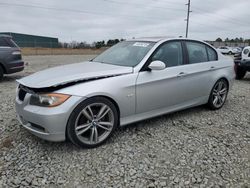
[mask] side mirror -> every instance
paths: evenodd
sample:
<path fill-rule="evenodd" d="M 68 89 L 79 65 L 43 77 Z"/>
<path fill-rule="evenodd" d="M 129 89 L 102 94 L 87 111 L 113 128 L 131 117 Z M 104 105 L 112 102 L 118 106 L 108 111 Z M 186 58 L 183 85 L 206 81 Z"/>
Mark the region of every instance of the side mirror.
<path fill-rule="evenodd" d="M 166 68 L 165 62 L 164 64 L 162 61 L 156 60 L 158 61 L 153 61 L 149 64 L 148 68 L 151 70 L 162 70 Z"/>

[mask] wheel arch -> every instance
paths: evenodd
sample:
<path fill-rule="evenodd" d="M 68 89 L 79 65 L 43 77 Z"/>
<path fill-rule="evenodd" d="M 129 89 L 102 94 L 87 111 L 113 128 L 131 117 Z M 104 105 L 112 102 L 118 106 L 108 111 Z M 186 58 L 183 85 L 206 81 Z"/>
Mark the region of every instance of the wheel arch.
<path fill-rule="evenodd" d="M 0 67 L 3 69 L 3 73 L 6 74 L 7 73 L 6 69 L 2 63 L 0 61 Z"/>
<path fill-rule="evenodd" d="M 120 124 L 120 109 L 118 104 L 114 99 L 109 96 L 103 95 L 97 95 L 95 96 L 91 96 L 90 98 L 100 97 L 105 98 L 114 104 L 115 107 L 117 111 L 119 124 Z"/>
<path fill-rule="evenodd" d="M 77 104 L 74 108 L 72 112 L 71 112 L 69 117 L 67 121 L 65 132 L 65 136 L 66 140 L 70 140 L 73 143 L 79 146 L 79 144 L 73 140 L 72 141 L 72 137 L 70 136 L 68 131 L 70 130 L 69 128 L 69 124 L 70 118 L 72 114 L 77 107 L 79 105 L 85 101 L 88 100 L 95 98 L 102 98 L 106 100 L 107 100 L 113 104 L 117 111 L 117 116 L 118 114 L 117 121 L 118 124 L 116 125 L 117 127 L 120 126 L 120 110 L 118 105 L 116 101 L 110 97 L 109 96 L 101 95 L 94 95 L 92 96 L 86 97 Z M 98 144 L 99 145 L 101 145 L 102 142 Z M 92 147 L 90 146 L 84 146 L 87 147 Z"/>
<path fill-rule="evenodd" d="M 230 87 L 230 83 L 228 79 L 227 78 L 223 76 L 224 77 L 219 77 L 221 78 L 217 79 L 215 83 L 220 80 L 222 79 L 226 81 L 228 88 Z"/>
<path fill-rule="evenodd" d="M 120 108 L 116 100 L 111 97 L 107 95 L 101 94 L 98 94 L 94 95 L 88 96 L 82 100 L 77 104 L 75 108 L 81 103 L 86 100 L 89 99 L 93 98 L 100 97 L 104 98 L 108 100 L 113 103 L 117 111 L 118 117 L 118 122 L 120 125 Z"/>
<path fill-rule="evenodd" d="M 222 106 L 218 107 L 215 107 L 211 105 L 211 99 L 213 90 L 216 85 L 218 81 L 223 80 L 225 81 L 228 88 L 228 89 L 227 93 L 229 91 L 230 87 L 230 82 L 227 77 L 223 76 L 222 76 L 217 79 L 216 80 L 211 90 L 208 100 L 206 105 L 211 109 L 214 110 L 218 109 L 222 107 L 225 102 L 224 100 L 224 103 L 223 102 Z"/>
<path fill-rule="evenodd" d="M 228 88 L 230 88 L 230 83 L 228 79 L 224 76 L 220 77 L 219 77 L 216 79 L 215 80 L 213 84 L 214 85 L 210 85 L 213 87 L 211 87 L 209 96 L 210 96 L 211 92 L 212 92 L 213 88 L 218 81 L 222 79 L 226 81 Z M 208 99 L 206 100 L 209 100 L 209 98 L 208 96 Z"/>

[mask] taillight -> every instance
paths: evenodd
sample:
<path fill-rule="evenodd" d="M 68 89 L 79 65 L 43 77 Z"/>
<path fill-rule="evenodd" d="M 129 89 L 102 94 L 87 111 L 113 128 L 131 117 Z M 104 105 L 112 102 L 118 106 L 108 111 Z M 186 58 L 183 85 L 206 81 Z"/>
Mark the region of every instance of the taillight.
<path fill-rule="evenodd" d="M 21 55 L 21 52 L 19 51 L 16 51 L 12 52 L 12 55 Z"/>

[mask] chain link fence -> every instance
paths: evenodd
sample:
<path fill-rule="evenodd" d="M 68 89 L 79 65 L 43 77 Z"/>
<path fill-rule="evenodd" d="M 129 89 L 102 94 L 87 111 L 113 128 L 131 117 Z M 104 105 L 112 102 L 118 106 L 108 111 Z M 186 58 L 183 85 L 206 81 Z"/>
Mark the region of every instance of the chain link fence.
<path fill-rule="evenodd" d="M 94 47 L 90 47 L 90 45 L 82 46 L 77 46 L 70 44 L 67 45 L 59 43 L 47 42 L 40 42 L 32 41 L 34 42 L 22 41 L 16 41 L 17 44 L 21 49 L 23 55 L 95 55 L 99 54 L 104 51 L 108 47 L 103 47 L 99 49 L 97 49 Z"/>
<path fill-rule="evenodd" d="M 217 48 L 221 46 L 236 47 L 242 47 L 249 46 L 249 43 L 245 42 L 223 42 L 211 41 L 207 41 L 208 43 L 212 45 L 216 48 Z"/>
<path fill-rule="evenodd" d="M 97 49 L 96 47 L 92 47 L 88 44 L 84 45 L 76 45 L 73 43 L 64 43 L 44 42 L 39 42 L 33 41 L 35 42 L 22 41 L 18 41 L 20 42 L 16 42 L 21 49 L 23 55 L 94 55 L 99 54 L 109 47 L 102 47 Z M 249 43 L 245 42 L 240 43 L 232 42 L 223 42 L 209 41 L 205 41 L 217 48 L 221 46 L 238 47 L 242 47 L 249 46 Z"/>

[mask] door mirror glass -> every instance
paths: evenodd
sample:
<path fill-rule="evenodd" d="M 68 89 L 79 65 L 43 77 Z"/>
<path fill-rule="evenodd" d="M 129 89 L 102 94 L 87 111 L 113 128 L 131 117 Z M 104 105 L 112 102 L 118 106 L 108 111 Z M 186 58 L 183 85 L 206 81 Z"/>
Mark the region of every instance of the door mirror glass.
<path fill-rule="evenodd" d="M 148 67 L 150 70 L 162 70 L 166 68 L 165 62 L 164 64 L 162 61 L 157 60 L 152 62 L 151 62 Z"/>

